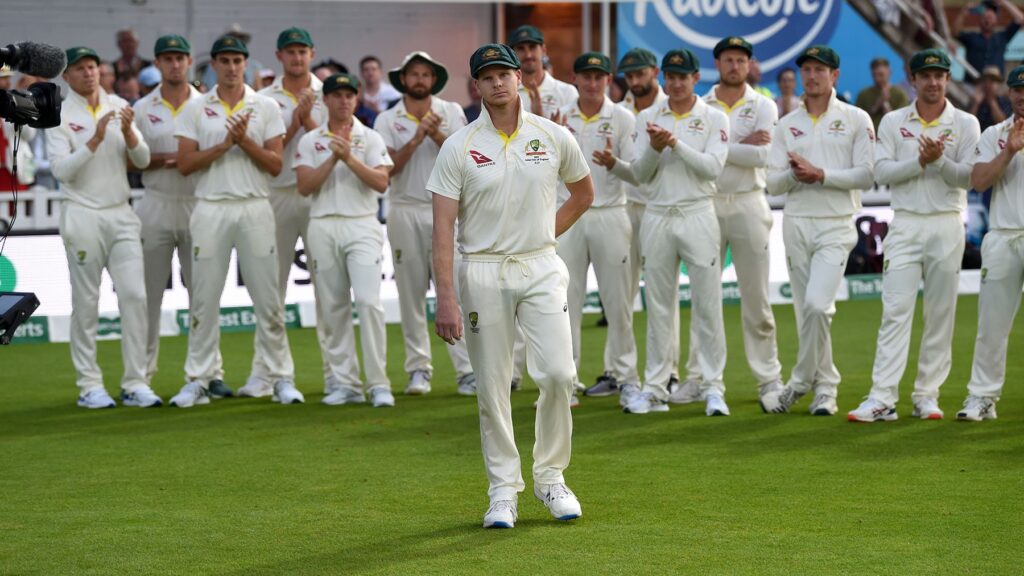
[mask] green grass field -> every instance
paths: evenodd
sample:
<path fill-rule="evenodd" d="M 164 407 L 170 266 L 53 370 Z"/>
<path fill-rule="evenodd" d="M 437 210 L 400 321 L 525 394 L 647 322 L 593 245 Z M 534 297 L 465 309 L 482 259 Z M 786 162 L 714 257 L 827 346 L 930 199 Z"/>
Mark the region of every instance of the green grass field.
<path fill-rule="evenodd" d="M 806 398 L 791 415 L 762 415 L 743 355 L 738 306 L 725 307 L 730 359 L 726 376 L 731 418 L 705 418 L 702 405 L 676 406 L 668 414 L 624 415 L 613 398 L 587 399 L 575 413 L 574 456 L 566 478 L 583 503 L 584 517 L 571 524 L 557 523 L 531 494 L 532 385 L 512 397 L 527 484 L 515 530 L 489 531 L 479 528 L 487 503 L 475 401 L 455 395 L 451 365 L 435 337 L 434 393 L 424 398 L 399 397 L 396 409 L 320 405 L 322 383 L 314 330 L 291 331 L 290 338 L 306 406 L 279 406 L 267 400 L 229 399 L 187 410 L 168 408 L 89 411 L 74 407 L 74 377 L 66 344 L 17 345 L 0 351 L 4 374 L 0 397 L 0 568 L 1 574 L 763 574 L 934 574 L 1019 574 L 1024 538 L 1024 314 L 1018 316 L 1011 339 L 1007 384 L 996 421 L 970 425 L 952 420 L 965 394 L 976 327 L 976 297 L 963 297 L 959 305 L 953 370 L 940 403 L 948 417 L 939 423 L 911 420 L 909 398 L 914 369 L 905 377 L 898 423 L 854 426 L 844 418 L 868 390 L 881 304 L 876 301 L 840 303 L 833 330 L 836 361 L 844 378 L 839 399 L 841 415 L 825 419 L 806 415 Z M 153 387 L 166 399 L 180 387 L 186 339 L 173 337 L 162 342 L 161 371 Z M 229 385 L 243 384 L 252 354 L 251 334 L 231 334 L 222 339 Z M 778 307 L 779 346 L 787 375 L 796 355 L 796 334 L 791 307 Z M 584 381 L 598 376 L 604 333 L 586 316 Z M 399 326 L 388 327 L 390 369 L 396 393 L 405 386 Z M 110 392 L 117 389 L 119 342 L 103 342 L 99 349 Z M 645 318 L 638 313 L 636 329 L 642 350 Z"/>

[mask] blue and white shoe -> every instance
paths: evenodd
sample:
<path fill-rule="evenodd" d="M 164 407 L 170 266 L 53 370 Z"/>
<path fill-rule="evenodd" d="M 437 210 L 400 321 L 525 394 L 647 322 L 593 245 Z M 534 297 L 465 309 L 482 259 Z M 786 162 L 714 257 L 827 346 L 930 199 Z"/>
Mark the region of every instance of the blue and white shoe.
<path fill-rule="evenodd" d="M 376 386 L 370 389 L 369 393 L 371 401 L 373 407 L 395 407 L 395 399 L 390 389 L 384 386 Z"/>
<path fill-rule="evenodd" d="M 645 414 L 653 412 L 669 412 L 669 407 L 668 403 L 655 397 L 653 393 L 648 391 L 642 391 L 632 396 L 629 402 L 624 408 L 624 413 L 637 414 Z"/>
<path fill-rule="evenodd" d="M 163 404 L 161 398 L 155 394 L 149 386 L 143 385 L 136 387 L 133 391 L 129 392 L 122 389 L 121 398 L 122 405 L 133 407 L 159 407 Z"/>
<path fill-rule="evenodd" d="M 360 404 L 367 402 L 363 392 L 346 386 L 341 385 L 323 398 L 321 402 L 326 405 Z"/>
<path fill-rule="evenodd" d="M 508 529 L 513 528 L 517 517 L 517 503 L 516 499 L 506 499 L 493 501 L 484 516 L 483 525 L 484 528 L 501 528 Z"/>
<path fill-rule="evenodd" d="M 477 381 L 474 373 L 468 373 L 458 378 L 457 383 L 457 394 L 465 396 L 475 396 L 477 393 Z"/>
<path fill-rule="evenodd" d="M 549 510 L 554 518 L 564 521 L 572 520 L 580 517 L 582 513 L 580 504 L 574 493 L 563 483 L 543 485 L 535 484 L 534 494 Z"/>
<path fill-rule="evenodd" d="M 405 390 L 405 395 L 427 395 L 431 390 L 431 374 L 424 370 L 416 370 L 411 373 L 409 382 Z"/>
<path fill-rule="evenodd" d="M 113 408 L 117 405 L 103 387 L 96 387 L 89 390 L 79 396 L 77 402 L 77 406 L 90 409 L 96 409 Z"/>

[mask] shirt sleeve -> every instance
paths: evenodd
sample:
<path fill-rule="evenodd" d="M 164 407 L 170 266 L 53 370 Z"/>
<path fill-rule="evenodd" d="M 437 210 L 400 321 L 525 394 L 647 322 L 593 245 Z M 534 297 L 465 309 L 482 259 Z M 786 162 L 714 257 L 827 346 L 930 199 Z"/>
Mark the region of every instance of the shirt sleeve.
<path fill-rule="evenodd" d="M 994 160 L 1000 151 L 997 145 L 999 125 L 995 125 L 986 129 L 982 135 L 977 145 L 975 163 L 988 163 Z"/>
<path fill-rule="evenodd" d="M 51 172 L 58 181 L 65 183 L 72 182 L 79 172 L 92 157 L 93 153 L 86 144 L 76 149 L 72 133 L 64 120 L 60 126 L 46 130 L 46 147 L 51 166 Z"/>
<path fill-rule="evenodd" d="M 449 111 L 448 115 L 449 123 L 449 136 L 468 124 L 468 122 L 464 111 L 462 107 L 455 103 L 448 103 Z"/>
<path fill-rule="evenodd" d="M 392 150 L 396 150 L 400 148 L 396 143 L 390 124 L 387 119 L 389 115 L 387 114 L 378 114 L 373 124 L 373 130 L 381 136 L 386 146 Z"/>
<path fill-rule="evenodd" d="M 314 165 L 315 159 L 314 141 L 316 137 L 316 133 L 308 133 L 302 136 L 297 145 L 295 155 L 293 159 L 293 170 L 300 166 L 315 168 L 317 167 Z"/>
<path fill-rule="evenodd" d="M 851 124 L 855 126 L 853 135 L 852 156 L 851 168 L 841 169 L 830 169 L 824 168 L 823 186 L 847 191 L 852 190 L 862 190 L 871 188 L 874 183 L 873 167 L 874 159 L 874 143 L 875 137 L 873 123 L 867 113 L 861 110 L 852 110 L 851 119 Z"/>
<path fill-rule="evenodd" d="M 559 140 L 559 154 L 560 158 L 559 175 L 560 180 L 568 184 L 578 182 L 590 174 L 590 168 L 586 158 L 577 141 L 566 128 L 559 126 L 556 133 Z"/>
<path fill-rule="evenodd" d="M 752 145 L 730 140 L 728 148 L 728 163 L 745 168 L 764 168 L 768 161 L 769 145 Z M 758 115 L 755 126 L 754 131 L 765 131 L 771 134 L 778 120 L 778 109 L 773 101 L 766 98 L 758 106 Z"/>
<path fill-rule="evenodd" d="M 767 172 L 767 190 L 770 195 L 782 195 L 791 191 L 800 183 L 796 180 L 789 163 L 788 150 L 785 137 L 786 129 L 781 121 L 775 128 L 769 150 Z"/>
<path fill-rule="evenodd" d="M 650 182 L 654 178 L 660 161 L 661 153 L 654 150 L 650 143 L 650 138 L 646 131 L 646 126 L 650 116 L 641 113 L 636 120 L 634 130 L 634 155 L 631 168 L 637 182 L 644 183 Z"/>
<path fill-rule="evenodd" d="M 899 126 L 898 116 L 902 116 L 904 113 L 897 111 L 885 115 L 879 126 L 875 151 L 875 179 L 880 184 L 890 186 L 899 184 L 920 176 L 924 170 L 921 166 L 916 155 L 902 160 L 898 156 L 898 149 L 900 145 Z"/>
<path fill-rule="evenodd" d="M 175 124 L 175 137 L 187 138 L 194 141 L 199 142 L 198 129 L 198 113 L 200 104 L 200 100 L 196 99 L 187 104 Z"/>
<path fill-rule="evenodd" d="M 384 166 L 390 167 L 394 165 L 393 161 L 389 154 L 383 138 L 377 133 L 373 131 L 369 131 L 366 155 L 366 164 L 373 168 Z"/>
<path fill-rule="evenodd" d="M 683 161 L 698 179 L 706 181 L 714 181 L 721 175 L 728 156 L 729 134 L 729 119 L 723 112 L 709 114 L 709 130 L 703 152 L 690 146 L 678 138 L 672 152 Z"/>
<path fill-rule="evenodd" d="M 965 114 L 961 117 L 959 135 L 961 140 L 955 157 L 941 156 L 936 163 L 940 174 L 944 182 L 951 187 L 964 189 L 971 188 L 970 179 L 976 155 L 976 149 L 979 143 L 980 135 L 980 128 L 977 118 L 971 115 Z"/>
<path fill-rule="evenodd" d="M 285 135 L 287 131 L 284 122 L 279 105 L 269 97 L 265 97 L 266 99 L 263 105 L 264 112 L 269 117 L 265 124 L 263 134 L 263 142 L 266 142 L 274 138 Z"/>
<path fill-rule="evenodd" d="M 462 142 L 456 142 L 452 139 L 448 139 L 443 144 L 435 163 L 427 184 L 426 189 L 432 193 L 455 200 L 459 200 L 463 191 L 464 181 L 464 159 L 462 155 Z"/>

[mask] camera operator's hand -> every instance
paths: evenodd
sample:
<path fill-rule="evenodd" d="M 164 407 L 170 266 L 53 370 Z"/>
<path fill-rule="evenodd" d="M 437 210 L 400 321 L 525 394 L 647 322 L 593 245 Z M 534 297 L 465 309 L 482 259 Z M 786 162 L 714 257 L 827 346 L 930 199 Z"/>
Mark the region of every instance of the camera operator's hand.
<path fill-rule="evenodd" d="M 104 141 L 107 127 L 116 114 L 112 111 L 107 113 L 98 120 L 93 137 L 87 142 L 87 147 L 93 152 L 95 152 L 100 144 Z"/>
<path fill-rule="evenodd" d="M 121 131 L 128 149 L 135 149 L 138 145 L 138 139 L 133 129 L 134 115 L 134 110 L 128 106 L 121 108 L 118 114 L 120 119 L 120 125 Z"/>

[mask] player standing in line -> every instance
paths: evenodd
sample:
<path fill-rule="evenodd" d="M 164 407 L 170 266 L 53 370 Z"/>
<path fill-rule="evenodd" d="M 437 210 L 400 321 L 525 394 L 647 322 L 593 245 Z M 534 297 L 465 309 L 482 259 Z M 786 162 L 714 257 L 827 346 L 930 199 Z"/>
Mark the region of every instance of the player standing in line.
<path fill-rule="evenodd" d="M 668 99 L 658 82 L 659 71 L 657 57 L 651 52 L 642 48 L 633 48 L 625 53 L 620 60 L 617 68 L 618 72 L 624 75 L 629 90 L 620 106 L 635 116 L 647 108 L 663 106 Z M 640 226 L 647 202 L 648 192 L 646 184 L 625 183 L 627 202 L 627 212 L 630 219 L 632 234 L 630 241 L 630 307 L 638 296 L 641 267 L 640 240 Z M 621 385 L 608 373 L 598 376 L 597 382 L 585 391 L 585 395 L 598 397 L 621 393 Z M 678 334 L 673 350 L 673 365 L 669 383 L 669 391 L 674 390 L 678 382 L 676 375 L 676 367 L 678 360 Z M 604 365 L 609 366 L 612 362 L 609 345 L 605 349 Z"/>
<path fill-rule="evenodd" d="M 853 218 L 860 206 L 860 191 L 873 186 L 874 131 L 872 122 L 865 111 L 837 100 L 834 86 L 839 76 L 840 57 L 828 46 L 816 45 L 806 49 L 797 59 L 804 90 L 804 100 L 802 106 L 780 120 L 773 136 L 769 154 L 768 191 L 773 194 L 786 194 L 783 232 L 799 338 L 798 356 L 788 384 L 761 397 L 761 407 L 766 412 L 787 412 L 796 401 L 813 390 L 815 395 L 809 409 L 813 415 L 835 415 L 837 388 L 841 378 L 833 362 L 830 330 L 837 292 L 843 277 L 848 256 L 857 239 Z"/>
<path fill-rule="evenodd" d="M 96 359 L 99 292 L 103 268 L 107 269 L 114 283 L 121 319 L 123 373 L 121 400 L 124 405 L 141 407 L 160 406 L 162 402 L 147 384 L 147 355 L 146 294 L 140 222 L 128 203 L 130 194 L 126 173 L 130 163 L 135 169 L 145 169 L 150 161 L 150 149 L 133 123 L 134 112 L 124 100 L 103 90 L 99 84 L 99 58 L 95 51 L 85 46 L 66 50 L 67 66 L 62 76 L 70 88 L 62 106 L 60 126 L 46 131 L 47 147 L 54 177 L 62 184 L 63 198 L 60 222 L 60 233 L 65 245 L 72 291 L 72 309 L 70 331 L 70 349 L 80 391 L 77 406 L 88 408 L 110 408 L 116 405 L 104 388 L 102 373 Z"/>
<path fill-rule="evenodd" d="M 632 229 L 626 207 L 625 182 L 637 183 L 629 165 L 634 156 L 633 139 L 635 117 L 625 109 L 614 104 L 606 95 L 612 76 L 610 58 L 598 52 L 588 52 L 579 56 L 573 64 L 579 96 L 577 102 L 560 110 L 559 115 L 589 160 L 596 195 L 591 208 L 559 239 L 557 251 L 569 271 L 568 305 L 573 342 L 573 355 L 578 373 L 581 361 L 581 320 L 587 286 L 588 269 L 593 263 L 608 324 L 606 348 L 610 362 L 604 365 L 604 371 L 622 394 L 621 403 L 639 391 L 636 342 L 633 332 L 630 248 Z M 568 193 L 560 187 L 559 201 L 568 200 Z"/>
<path fill-rule="evenodd" d="M 916 299 L 923 278 L 924 327 L 913 396 L 913 417 L 940 420 L 944 415 L 938 404 L 939 388 L 947 378 L 952 364 L 952 345 L 960 270 L 965 244 L 963 214 L 980 132 L 977 118 L 954 107 L 946 98 L 951 60 L 942 50 L 928 49 L 916 53 L 908 62 L 917 97 L 909 106 L 887 113 L 880 122 L 875 153 L 875 175 L 877 183 L 889 186 L 894 217 L 884 241 L 883 314 L 879 332 L 870 395 L 858 408 L 848 413 L 848 420 L 865 422 L 897 420 L 898 387 L 907 365 Z"/>
<path fill-rule="evenodd" d="M 378 196 L 386 191 L 392 162 L 382 137 L 353 117 L 358 105 L 359 80 L 348 74 L 334 74 L 323 82 L 323 97 L 329 116 L 326 125 L 304 136 L 298 144 L 295 166 L 299 194 L 313 197 L 309 230 L 309 254 L 317 279 L 314 286 L 324 321 L 323 352 L 334 378 L 340 385 L 322 400 L 323 404 L 333 405 L 364 402 L 363 385 L 360 380 L 351 310 L 353 292 L 360 325 L 360 334 L 368 389 L 373 407 L 395 406 L 386 369 L 386 332 L 384 311 L 380 298 L 383 234 L 376 218 Z"/>
<path fill-rule="evenodd" d="M 191 296 L 191 237 L 187 226 L 195 204 L 195 182 L 193 178 L 182 176 L 177 165 L 178 144 L 174 134 L 177 118 L 186 103 L 202 95 L 188 83 L 188 72 L 191 67 L 190 44 L 183 36 L 166 34 L 156 41 L 154 49 L 154 65 L 161 71 L 161 84 L 134 105 L 135 123 L 151 150 L 151 160 L 143 176 L 146 193 L 136 205 L 136 212 L 141 222 L 141 236 L 144 256 L 148 314 L 147 363 L 147 381 L 151 382 L 158 368 L 162 300 L 170 278 L 173 255 L 177 249 L 185 286 Z M 216 398 L 232 396 L 232 391 L 222 381 L 222 365 L 218 358 L 214 378 L 208 383 L 210 396 Z"/>
<path fill-rule="evenodd" d="M 517 494 L 525 488 L 513 433 L 509 383 L 512 373 L 512 352 L 517 319 L 529 345 L 529 372 L 541 391 L 536 414 L 536 440 L 533 453 L 534 493 L 558 520 L 570 520 L 582 515 L 578 499 L 564 483 L 563 470 L 568 466 L 571 450 L 572 418 L 569 406 L 575 373 L 567 302 L 568 272 L 555 251 L 556 237 L 565 231 L 588 209 L 594 193 L 587 160 L 567 129 L 527 111 L 516 93 L 520 80 L 519 61 L 507 45 L 489 44 L 478 49 L 471 57 L 470 68 L 485 104 L 478 119 L 445 141 L 426 188 L 433 193 L 434 228 L 433 253 L 438 289 L 437 334 L 451 345 L 462 337 L 464 312 L 468 348 L 477 376 L 482 448 L 489 481 L 490 506 L 484 517 L 484 527 L 512 528 L 517 516 Z M 461 313 L 453 282 L 453 239 L 456 217 L 459 222 L 459 250 L 463 257 L 458 272 L 463 307 Z M 556 210 L 557 182 L 565 182 L 571 197 Z"/>
<path fill-rule="evenodd" d="M 751 44 L 741 37 L 732 36 L 721 40 L 713 50 L 720 81 L 704 98 L 706 103 L 728 114 L 731 128 L 728 161 L 716 184 L 715 210 L 722 236 L 721 257 L 724 263 L 727 247 L 731 250 L 741 296 L 741 314 L 746 358 L 758 385 L 759 396 L 782 387 L 782 368 L 778 358 L 774 315 L 769 300 L 769 240 L 773 217 L 765 195 L 768 148 L 778 115 L 775 103 L 752 88 L 746 81 L 753 52 Z M 696 323 L 691 322 L 686 382 L 669 397 L 670 402 L 687 403 L 700 400 L 699 367 L 696 354 L 699 340 Z"/>
<path fill-rule="evenodd" d="M 467 124 L 464 113 L 459 105 L 436 97 L 446 84 L 448 77 L 447 69 L 424 52 L 414 52 L 406 56 L 401 66 L 389 72 L 390 84 L 404 95 L 397 104 L 377 116 L 373 129 L 382 136 L 395 165 L 391 182 L 390 205 L 387 224 L 398 292 L 406 357 L 404 367 L 410 378 L 404 393 L 421 396 L 430 392 L 433 369 L 431 362 L 431 347 L 426 315 L 426 295 L 432 276 L 431 234 L 432 230 L 431 194 L 426 190 L 426 184 L 441 146 L 447 137 Z M 475 395 L 476 382 L 464 341 L 447 348 L 457 375 L 457 391 L 464 395 Z"/>
<path fill-rule="evenodd" d="M 723 112 L 707 105 L 693 90 L 700 79 L 699 62 L 690 50 L 680 49 L 667 52 L 662 63 L 668 100 L 664 106 L 646 109 L 637 118 L 636 158 L 631 166 L 638 181 L 650 183 L 648 203 L 641 225 L 641 249 L 648 302 L 647 361 L 644 390 L 629 399 L 624 412 L 640 414 L 668 411 L 668 385 L 673 362 L 672 344 L 678 345 L 679 304 L 678 293 L 680 261 L 685 263 L 689 274 L 692 296 L 692 314 L 699 330 L 700 344 L 697 356 L 701 367 L 702 385 L 708 416 L 730 415 L 724 399 L 725 388 L 723 377 L 726 358 L 726 347 L 722 314 L 720 232 L 714 209 L 715 182 L 722 173 L 728 154 L 729 119 Z"/>
<path fill-rule="evenodd" d="M 996 419 L 996 406 L 1004 383 L 1009 336 L 1020 302 L 1024 279 L 1024 143 L 1024 66 L 1018 66 L 1009 73 L 1007 82 L 1013 115 L 1001 123 L 986 129 L 980 140 L 971 179 L 972 186 L 978 191 L 993 187 L 990 217 L 990 230 L 982 242 L 982 277 L 979 298 L 979 321 L 971 377 L 964 406 L 956 415 L 958 420 L 978 421 Z"/>
<path fill-rule="evenodd" d="M 289 276 L 294 259 L 297 239 L 302 236 L 304 247 L 308 240 L 307 233 L 310 220 L 310 200 L 299 194 L 296 187 L 296 175 L 292 167 L 298 143 L 303 135 L 317 129 L 328 118 L 322 99 L 322 82 L 309 70 L 316 53 L 309 31 L 293 27 L 283 31 L 278 35 L 276 57 L 281 62 L 283 73 L 268 87 L 258 93 L 271 98 L 278 104 L 286 128 L 281 172 L 271 180 L 269 198 L 275 217 L 279 291 L 283 302 L 286 294 Z M 251 374 L 245 386 L 238 391 L 240 397 L 263 397 L 273 394 L 273 383 L 263 360 L 259 355 L 254 355 Z M 332 392 L 337 386 L 325 361 L 325 394 Z M 318 304 L 317 311 L 317 325 L 318 339 L 322 339 L 323 328 Z"/>
<path fill-rule="evenodd" d="M 294 385 L 294 369 L 285 327 L 284 310 L 279 290 L 274 215 L 268 199 L 268 175 L 275 176 L 281 171 L 284 127 L 278 104 L 254 91 L 243 81 L 249 53 L 244 43 L 235 37 L 223 36 L 214 43 L 210 52 L 218 83 L 204 96 L 188 103 L 179 118 L 175 135 L 179 139 L 178 166 L 183 175 L 197 173 L 197 204 L 189 221 L 193 242 L 193 285 L 185 385 L 169 403 L 183 408 L 209 403 L 207 384 L 217 367 L 219 344 L 219 307 L 233 247 L 237 251 L 239 265 L 256 314 L 255 355 L 262 357 L 274 384 L 272 400 L 286 404 L 304 402 L 304 398 Z"/>
<path fill-rule="evenodd" d="M 555 116 L 561 108 L 572 105 L 578 96 L 575 86 L 558 80 L 545 71 L 543 62 L 547 52 L 543 33 L 536 26 L 524 25 L 515 29 L 509 37 L 509 45 L 514 49 L 521 64 L 522 80 L 517 91 L 523 100 L 524 108 L 534 114 L 561 122 Z M 526 360 L 526 352 L 527 346 L 523 332 L 518 329 L 514 347 L 513 374 L 511 384 L 512 391 L 519 389 Z M 574 394 L 572 401 L 574 408 L 578 403 L 578 398 Z"/>

